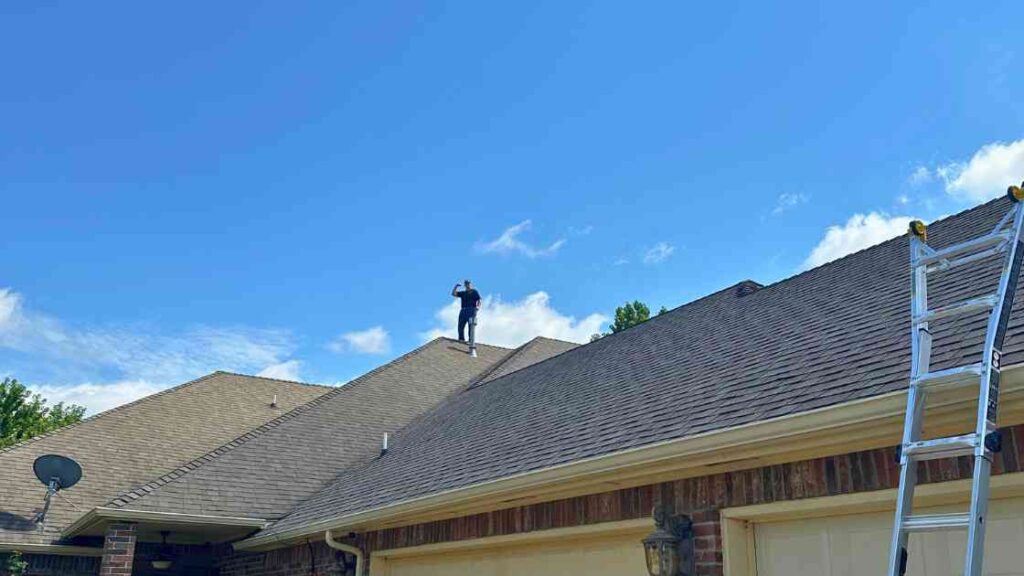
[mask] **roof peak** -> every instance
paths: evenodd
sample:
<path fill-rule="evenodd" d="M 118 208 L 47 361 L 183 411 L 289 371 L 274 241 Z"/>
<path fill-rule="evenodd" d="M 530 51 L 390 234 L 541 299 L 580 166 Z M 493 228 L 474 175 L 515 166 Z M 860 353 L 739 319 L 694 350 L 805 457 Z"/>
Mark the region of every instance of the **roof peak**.
<path fill-rule="evenodd" d="M 304 386 L 317 387 L 328 389 L 332 389 L 336 386 L 306 382 L 297 380 L 293 380 L 257 375 L 243 373 L 224 370 L 217 370 L 209 375 L 211 376 L 220 374 L 243 377 L 279 382 L 290 384 L 295 384 Z"/>

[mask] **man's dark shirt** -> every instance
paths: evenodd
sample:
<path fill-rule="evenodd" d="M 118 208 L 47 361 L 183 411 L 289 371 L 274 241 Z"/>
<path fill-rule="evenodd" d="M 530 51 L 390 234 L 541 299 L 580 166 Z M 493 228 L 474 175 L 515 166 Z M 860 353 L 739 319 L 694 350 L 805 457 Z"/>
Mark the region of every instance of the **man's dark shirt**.
<path fill-rule="evenodd" d="M 467 290 L 457 292 L 456 294 L 461 300 L 461 309 L 476 309 L 477 304 L 481 299 L 481 298 L 477 290 L 472 288 Z"/>

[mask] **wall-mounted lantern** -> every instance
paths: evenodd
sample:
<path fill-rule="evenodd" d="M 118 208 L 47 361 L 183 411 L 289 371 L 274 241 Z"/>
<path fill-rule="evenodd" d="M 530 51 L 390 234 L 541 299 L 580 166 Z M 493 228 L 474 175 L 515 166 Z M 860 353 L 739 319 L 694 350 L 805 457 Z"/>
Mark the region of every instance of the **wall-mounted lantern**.
<path fill-rule="evenodd" d="M 655 522 L 655 530 L 643 540 L 647 568 L 650 576 L 693 576 L 694 570 L 692 519 L 684 515 L 673 515 L 670 507 L 663 505 L 655 507 L 652 514 Z"/>

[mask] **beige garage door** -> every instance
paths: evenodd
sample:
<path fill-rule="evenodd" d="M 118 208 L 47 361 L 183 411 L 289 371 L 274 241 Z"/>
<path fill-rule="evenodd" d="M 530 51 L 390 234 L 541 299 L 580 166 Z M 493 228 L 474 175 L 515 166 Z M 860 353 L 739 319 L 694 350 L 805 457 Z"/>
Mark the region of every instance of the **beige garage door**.
<path fill-rule="evenodd" d="M 584 574 L 588 576 L 642 576 L 647 574 L 640 540 L 643 535 L 631 534 L 627 536 L 576 539 L 555 543 L 543 543 L 424 555 L 374 559 L 371 564 L 375 576 L 560 576 L 574 574 Z"/>
<path fill-rule="evenodd" d="M 892 514 L 887 512 L 796 521 L 756 524 L 754 528 L 757 576 L 879 576 L 885 574 L 889 551 Z M 1005 499 L 991 501 L 985 551 L 985 574 L 991 576 L 1024 576 L 1024 499 Z M 912 534 L 909 549 L 908 576 L 953 576 L 962 574 L 965 531 Z M 931 513 L 960 511 L 963 507 L 945 507 L 922 510 Z"/>

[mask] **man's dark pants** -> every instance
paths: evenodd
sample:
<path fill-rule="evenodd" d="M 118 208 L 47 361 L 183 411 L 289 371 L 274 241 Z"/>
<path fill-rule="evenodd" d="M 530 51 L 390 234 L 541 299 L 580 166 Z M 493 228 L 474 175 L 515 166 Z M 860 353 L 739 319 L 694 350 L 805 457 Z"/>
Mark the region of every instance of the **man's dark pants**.
<path fill-rule="evenodd" d="M 466 326 L 476 315 L 476 308 L 462 308 L 459 313 L 458 326 L 458 337 L 459 341 L 465 341 L 465 337 L 464 335 Z"/>

